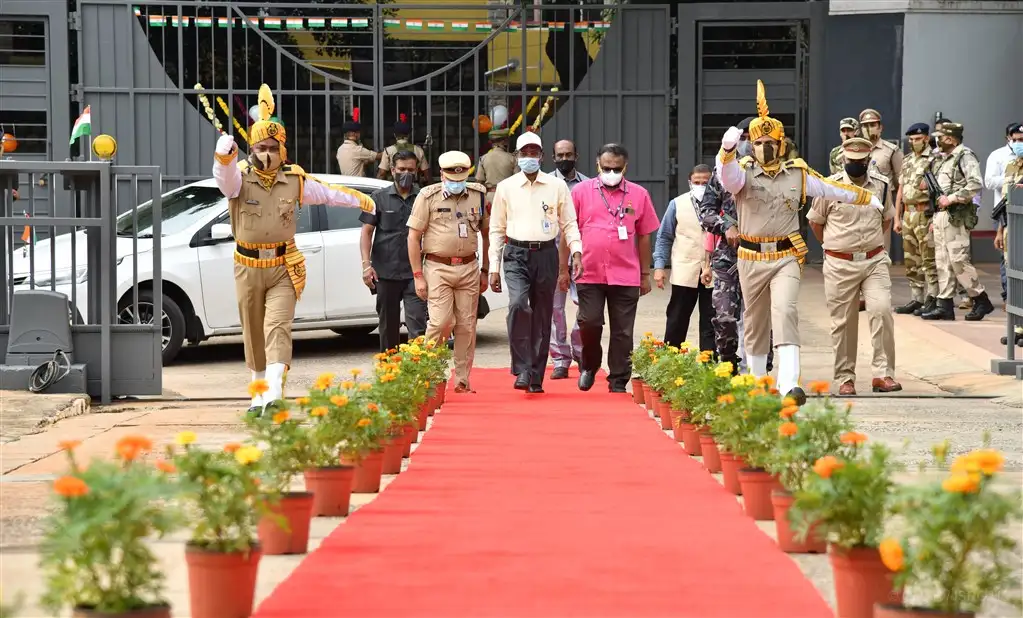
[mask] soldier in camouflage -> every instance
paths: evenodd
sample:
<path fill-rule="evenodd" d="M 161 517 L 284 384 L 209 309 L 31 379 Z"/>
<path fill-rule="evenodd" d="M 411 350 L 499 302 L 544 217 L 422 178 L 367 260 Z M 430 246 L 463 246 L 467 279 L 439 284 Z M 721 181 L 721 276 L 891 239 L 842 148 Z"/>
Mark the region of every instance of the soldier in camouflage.
<path fill-rule="evenodd" d="M 908 303 L 895 309 L 897 313 L 919 315 L 930 312 L 935 308 L 938 284 L 933 235 L 930 228 L 934 212 L 932 208 L 924 177 L 932 162 L 928 141 L 930 127 L 924 123 L 915 123 L 905 133 L 908 139 L 911 152 L 902 164 L 899 180 L 899 187 L 896 197 L 896 218 L 894 224 L 895 234 L 902 234 L 906 275 L 910 285 L 912 297 Z"/>
<path fill-rule="evenodd" d="M 840 173 L 844 170 L 844 160 L 842 156 L 843 151 L 842 144 L 851 138 L 856 136 L 860 128 L 858 120 L 851 117 L 841 119 L 839 127 L 840 133 L 840 144 L 831 150 L 830 157 L 830 171 L 832 175 Z"/>

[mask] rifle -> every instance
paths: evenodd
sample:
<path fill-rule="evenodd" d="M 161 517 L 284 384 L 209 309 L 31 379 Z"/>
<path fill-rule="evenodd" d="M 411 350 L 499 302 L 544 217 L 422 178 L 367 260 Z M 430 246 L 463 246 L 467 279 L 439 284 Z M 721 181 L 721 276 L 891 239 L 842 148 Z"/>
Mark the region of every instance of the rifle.
<path fill-rule="evenodd" d="M 940 196 L 945 195 L 932 171 L 928 170 L 924 174 L 924 179 L 927 186 L 928 196 L 928 208 L 924 211 L 927 216 L 933 216 L 937 209 L 937 201 Z"/>
<path fill-rule="evenodd" d="M 1001 199 L 994 207 L 992 211 L 991 218 L 1003 225 L 1006 223 L 1007 217 L 1006 213 L 1008 196 Z"/>

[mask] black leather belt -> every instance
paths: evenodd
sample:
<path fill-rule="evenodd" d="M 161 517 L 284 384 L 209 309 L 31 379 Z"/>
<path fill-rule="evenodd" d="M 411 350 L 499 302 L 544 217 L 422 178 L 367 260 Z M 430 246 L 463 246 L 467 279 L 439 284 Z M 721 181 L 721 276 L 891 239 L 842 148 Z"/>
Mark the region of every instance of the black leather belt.
<path fill-rule="evenodd" d="M 786 238 L 776 241 L 763 243 L 750 241 L 744 239 L 740 239 L 740 247 L 757 252 L 769 252 L 789 250 L 793 248 L 791 240 Z"/>
<path fill-rule="evenodd" d="M 287 247 L 285 244 L 272 249 L 249 249 L 236 244 L 236 252 L 243 256 L 255 259 L 270 259 L 285 255 Z"/>
<path fill-rule="evenodd" d="M 534 251 L 556 246 L 556 239 L 544 241 L 521 241 L 510 238 L 506 238 L 506 243 L 509 245 L 518 247 Z"/>

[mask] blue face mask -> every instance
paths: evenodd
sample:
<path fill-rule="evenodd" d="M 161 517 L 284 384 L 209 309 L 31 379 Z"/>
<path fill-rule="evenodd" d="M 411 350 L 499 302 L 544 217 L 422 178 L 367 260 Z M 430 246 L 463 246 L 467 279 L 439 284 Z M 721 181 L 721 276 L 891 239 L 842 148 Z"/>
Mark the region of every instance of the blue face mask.
<path fill-rule="evenodd" d="M 1010 144 L 1010 148 L 1016 157 L 1023 157 L 1023 143 L 1019 142 L 1013 142 Z"/>
<path fill-rule="evenodd" d="M 444 179 L 443 184 L 444 189 L 448 194 L 457 195 L 463 193 L 466 187 L 466 181 L 451 181 Z"/>
<path fill-rule="evenodd" d="M 540 159 L 532 157 L 520 157 L 516 160 L 521 171 L 527 174 L 530 174 L 538 172 L 540 168 Z"/>

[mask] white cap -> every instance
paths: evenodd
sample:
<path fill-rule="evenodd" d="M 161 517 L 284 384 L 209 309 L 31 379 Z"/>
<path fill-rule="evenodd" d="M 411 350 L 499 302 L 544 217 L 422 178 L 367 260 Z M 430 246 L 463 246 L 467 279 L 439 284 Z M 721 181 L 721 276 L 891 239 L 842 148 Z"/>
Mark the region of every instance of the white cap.
<path fill-rule="evenodd" d="M 542 142 L 539 136 L 532 132 L 524 132 L 517 138 L 516 145 L 516 150 L 520 150 L 528 145 L 535 145 L 542 148 Z"/>

